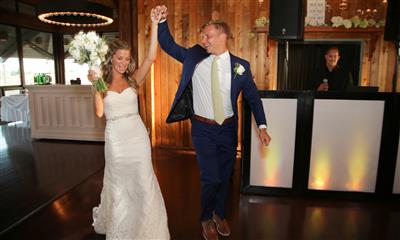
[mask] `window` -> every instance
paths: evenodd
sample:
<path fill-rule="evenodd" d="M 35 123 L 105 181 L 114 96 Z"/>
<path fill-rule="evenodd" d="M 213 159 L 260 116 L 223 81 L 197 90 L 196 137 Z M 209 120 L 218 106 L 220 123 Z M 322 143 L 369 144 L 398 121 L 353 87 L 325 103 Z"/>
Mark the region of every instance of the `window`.
<path fill-rule="evenodd" d="M 63 39 L 64 45 L 64 53 L 65 79 L 65 84 L 70 84 L 70 80 L 75 80 L 78 78 L 82 79 L 81 80 L 81 85 L 86 85 L 91 84 L 89 80 L 87 78 L 88 71 L 88 67 L 86 64 L 82 65 L 75 63 L 68 51 L 67 45 L 72 41 L 73 37 L 73 35 L 64 35 Z"/>
<path fill-rule="evenodd" d="M 16 34 L 16 28 L 14 27 L 0 24 L 0 86 L 14 86 L 21 85 L 20 72 L 20 67 L 19 63 L 17 43 Z"/>
<path fill-rule="evenodd" d="M 25 82 L 25 85 L 34 85 L 34 75 L 39 73 L 43 73 L 51 77 L 51 83 L 55 83 L 55 68 L 53 46 L 52 33 L 41 32 L 33 30 L 26 29 L 22 29 L 21 32 L 22 36 L 23 58 Z"/>

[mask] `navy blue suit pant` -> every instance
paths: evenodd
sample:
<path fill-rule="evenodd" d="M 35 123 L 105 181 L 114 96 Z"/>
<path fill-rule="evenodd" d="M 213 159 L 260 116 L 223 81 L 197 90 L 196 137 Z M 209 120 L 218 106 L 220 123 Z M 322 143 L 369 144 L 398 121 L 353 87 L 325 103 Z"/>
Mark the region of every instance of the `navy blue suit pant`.
<path fill-rule="evenodd" d="M 195 149 L 200 170 L 201 192 L 201 204 L 202 210 L 200 218 L 202 221 L 211 219 L 214 212 L 223 219 L 225 218 L 225 203 L 228 196 L 230 179 L 236 158 L 237 137 L 236 130 L 233 121 L 223 125 L 214 125 L 202 122 L 192 118 L 192 141 Z"/>

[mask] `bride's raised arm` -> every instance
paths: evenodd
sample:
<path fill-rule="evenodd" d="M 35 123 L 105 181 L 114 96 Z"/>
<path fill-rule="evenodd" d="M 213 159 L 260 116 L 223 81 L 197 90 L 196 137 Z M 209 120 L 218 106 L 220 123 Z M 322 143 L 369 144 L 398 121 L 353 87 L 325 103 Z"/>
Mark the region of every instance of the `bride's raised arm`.
<path fill-rule="evenodd" d="M 148 53 L 141 65 L 138 68 L 133 74 L 133 77 L 136 81 L 139 87 L 142 85 L 149 70 L 153 62 L 155 61 L 157 52 L 157 34 L 158 24 L 161 18 L 162 14 L 160 10 L 154 7 L 151 11 L 151 21 L 152 19 L 151 34 L 150 44 L 149 48 Z"/>

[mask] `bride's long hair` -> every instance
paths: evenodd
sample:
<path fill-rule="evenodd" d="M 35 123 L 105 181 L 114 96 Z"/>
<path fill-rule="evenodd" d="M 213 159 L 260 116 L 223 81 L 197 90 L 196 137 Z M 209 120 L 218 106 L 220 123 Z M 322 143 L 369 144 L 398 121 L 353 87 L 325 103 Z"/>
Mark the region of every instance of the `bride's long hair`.
<path fill-rule="evenodd" d="M 106 55 L 106 60 L 102 63 L 101 68 L 103 73 L 104 79 L 104 80 L 107 84 L 111 84 L 113 76 L 112 75 L 112 59 L 117 50 L 131 50 L 129 44 L 125 41 L 118 39 L 116 39 L 109 43 L 109 49 L 107 54 Z M 136 63 L 132 56 L 131 55 L 131 59 L 126 71 L 123 74 L 126 79 L 127 79 L 129 86 L 135 88 L 133 89 L 138 89 L 138 85 L 136 81 L 133 77 L 133 74 L 135 70 L 136 64 Z"/>

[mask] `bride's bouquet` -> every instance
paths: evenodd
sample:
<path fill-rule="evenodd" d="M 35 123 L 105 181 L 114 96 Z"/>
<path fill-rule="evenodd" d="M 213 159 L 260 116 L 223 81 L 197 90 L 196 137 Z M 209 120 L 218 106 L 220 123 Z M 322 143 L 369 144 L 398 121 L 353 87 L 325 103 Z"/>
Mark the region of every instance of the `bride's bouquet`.
<path fill-rule="evenodd" d="M 107 90 L 107 86 L 102 77 L 102 74 L 100 70 L 100 66 L 101 62 L 105 60 L 105 56 L 108 50 L 108 46 L 105 39 L 98 36 L 94 31 L 90 31 L 86 33 L 82 31 L 75 35 L 73 40 L 67 45 L 68 51 L 76 62 L 80 64 L 88 64 L 90 70 L 92 70 L 95 74 L 95 80 L 92 82 L 97 92 L 104 92 Z"/>

